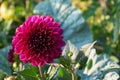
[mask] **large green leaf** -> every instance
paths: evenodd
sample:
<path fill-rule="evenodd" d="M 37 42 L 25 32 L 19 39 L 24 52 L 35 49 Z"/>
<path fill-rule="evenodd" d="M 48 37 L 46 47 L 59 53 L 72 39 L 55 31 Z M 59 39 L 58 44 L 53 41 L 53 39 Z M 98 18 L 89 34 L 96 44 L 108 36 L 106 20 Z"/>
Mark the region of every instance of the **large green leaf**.
<path fill-rule="evenodd" d="M 2 49 L 0 49 L 0 69 L 1 69 L 8 74 L 11 74 L 11 72 L 8 61 L 8 52 L 10 48 L 10 46 L 8 46 Z"/>
<path fill-rule="evenodd" d="M 85 21 L 81 15 L 81 12 L 73 6 L 71 4 L 71 0 L 46 0 L 44 1 L 39 3 L 34 9 L 34 13 L 37 14 L 52 15 L 54 17 L 55 21 L 60 22 L 61 24 L 61 26 L 64 30 L 64 39 L 65 41 L 69 40 L 74 44 L 76 45 L 78 49 L 83 45 L 92 41 L 92 35 L 90 30 L 88 26 L 85 22 Z"/>
<path fill-rule="evenodd" d="M 106 79 L 106 77 L 110 76 L 108 77 L 114 76 L 112 77 L 116 76 L 120 77 L 120 70 L 119 72 L 120 66 L 118 64 L 111 60 L 109 56 L 107 54 L 103 54 L 99 55 L 96 53 L 96 49 L 92 47 L 95 45 L 92 45 L 90 46 L 91 48 L 88 47 L 86 50 L 86 54 L 90 54 L 88 55 L 88 59 L 87 64 L 89 65 L 86 65 L 85 69 L 82 71 L 78 69 L 76 71 L 78 74 L 79 75 L 81 76 L 82 80 L 110 80 L 110 79 Z M 92 59 L 92 63 L 91 61 Z M 114 78 L 111 79 L 112 80 Z M 116 78 L 115 80 L 117 80 Z M 90 50 L 87 50 L 88 49 Z"/>

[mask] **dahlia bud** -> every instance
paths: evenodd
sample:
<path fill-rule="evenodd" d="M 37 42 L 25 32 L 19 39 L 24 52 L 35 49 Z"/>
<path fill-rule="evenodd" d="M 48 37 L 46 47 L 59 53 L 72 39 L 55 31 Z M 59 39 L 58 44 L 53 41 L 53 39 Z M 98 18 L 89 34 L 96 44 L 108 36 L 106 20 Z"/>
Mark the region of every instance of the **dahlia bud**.
<path fill-rule="evenodd" d="M 13 48 L 9 50 L 8 55 L 8 61 L 10 62 L 14 62 L 14 49 Z"/>

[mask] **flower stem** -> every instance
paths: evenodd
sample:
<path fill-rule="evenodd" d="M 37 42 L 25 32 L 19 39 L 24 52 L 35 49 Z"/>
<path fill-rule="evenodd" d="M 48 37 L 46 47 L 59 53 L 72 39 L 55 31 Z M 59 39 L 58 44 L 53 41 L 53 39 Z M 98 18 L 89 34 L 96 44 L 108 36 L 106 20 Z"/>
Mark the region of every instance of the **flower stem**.
<path fill-rule="evenodd" d="M 71 73 L 72 79 L 72 80 L 76 80 L 76 76 L 73 69 L 70 69 L 69 72 Z"/>
<path fill-rule="evenodd" d="M 19 65 L 19 69 L 20 71 L 24 70 L 23 63 L 21 61 Z"/>
<path fill-rule="evenodd" d="M 71 76 L 72 74 L 72 80 L 75 80 L 75 75 L 72 71 Z"/>
<path fill-rule="evenodd" d="M 42 67 L 40 66 L 38 66 L 40 75 L 41 80 L 45 80 L 44 77 L 44 75 L 42 71 Z"/>

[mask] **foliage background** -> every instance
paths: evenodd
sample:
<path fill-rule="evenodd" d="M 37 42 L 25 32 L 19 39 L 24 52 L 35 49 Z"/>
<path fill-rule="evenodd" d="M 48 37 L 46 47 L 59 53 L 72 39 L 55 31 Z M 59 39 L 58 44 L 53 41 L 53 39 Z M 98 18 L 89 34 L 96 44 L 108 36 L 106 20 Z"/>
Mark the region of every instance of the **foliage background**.
<path fill-rule="evenodd" d="M 82 11 L 82 14 L 85 19 L 88 23 L 93 33 L 93 36 L 94 40 L 98 40 L 103 46 L 105 50 L 105 52 L 110 54 L 119 55 L 120 53 L 120 46 L 119 48 L 120 42 L 120 31 L 119 29 L 120 25 L 119 10 L 120 12 L 119 5 L 119 0 L 72 0 L 73 5 L 75 6 Z M 12 39 L 12 37 L 14 34 L 15 28 L 21 24 L 27 17 L 28 16 L 33 14 L 32 10 L 37 3 L 41 1 L 42 0 L 24 0 L 18 1 L 20 0 L 15 0 L 14 2 L 11 0 L 0 0 L 0 48 L 2 48 L 10 44 Z"/>
<path fill-rule="evenodd" d="M 120 51 L 120 46 L 119 48 L 120 42 L 120 33 L 119 26 L 120 28 L 120 23 L 119 18 L 120 20 L 119 10 L 120 12 L 119 5 L 120 4 L 119 0 L 77 0 L 73 0 L 73 4 L 80 9 L 81 9 L 84 17 L 90 26 L 91 29 L 93 33 L 94 40 L 98 40 L 102 44 L 104 48 L 104 52 L 117 56 L 118 56 L 119 59 L 120 57 L 119 58 Z"/>
<path fill-rule="evenodd" d="M 93 36 L 94 40 L 97 40 L 100 44 L 102 47 L 102 51 L 104 48 L 104 52 L 110 54 L 112 59 L 118 63 L 120 64 L 120 46 L 119 48 L 120 42 L 120 4 L 119 6 L 120 2 L 119 0 L 72 0 L 72 4 L 80 10 L 81 10 L 82 14 L 82 15 L 85 19 L 89 26 L 92 31 Z M 43 1 L 41 0 L 14 0 L 16 1 L 10 0 L 0 0 L 0 47 L 1 51 L 4 47 L 5 48 L 10 45 L 12 40 L 12 35 L 13 37 L 16 27 L 17 27 L 22 23 L 23 23 L 28 16 L 33 15 L 33 9 L 38 2 Z M 0 52 L 1 55 L 3 53 L 1 52 Z M 100 51 L 99 53 L 101 53 Z"/>

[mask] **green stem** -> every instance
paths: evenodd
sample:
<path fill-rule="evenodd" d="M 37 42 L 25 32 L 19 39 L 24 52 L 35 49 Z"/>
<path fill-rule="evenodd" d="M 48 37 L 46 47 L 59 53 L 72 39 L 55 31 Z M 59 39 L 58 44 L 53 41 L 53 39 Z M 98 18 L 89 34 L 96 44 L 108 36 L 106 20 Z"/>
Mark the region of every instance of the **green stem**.
<path fill-rule="evenodd" d="M 41 80 L 45 80 L 44 77 L 44 75 L 42 71 L 42 67 L 40 66 L 38 66 L 40 75 Z"/>
<path fill-rule="evenodd" d="M 71 73 L 72 76 L 72 80 L 75 80 L 75 76 L 74 72 Z"/>
<path fill-rule="evenodd" d="M 30 0 L 26 0 L 25 4 L 26 2 L 26 12 L 29 12 L 30 2 Z"/>
<path fill-rule="evenodd" d="M 20 72 L 21 71 L 24 70 L 23 62 L 20 62 L 19 67 Z"/>

